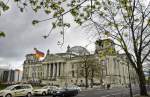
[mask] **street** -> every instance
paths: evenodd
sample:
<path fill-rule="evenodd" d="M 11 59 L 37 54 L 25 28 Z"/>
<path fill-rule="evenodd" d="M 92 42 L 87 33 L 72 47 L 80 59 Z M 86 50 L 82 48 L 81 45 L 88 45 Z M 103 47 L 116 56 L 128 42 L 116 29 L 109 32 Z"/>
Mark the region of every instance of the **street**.
<path fill-rule="evenodd" d="M 129 88 L 113 88 L 109 90 L 104 89 L 100 89 L 96 88 L 98 89 L 89 89 L 81 91 L 76 97 L 130 97 L 129 90 Z M 134 95 L 138 95 L 139 93 L 139 89 L 136 87 L 133 88 L 133 93 Z M 35 96 L 37 97 L 41 97 L 41 96 Z M 44 96 L 42 96 L 42 97 L 45 97 Z M 46 97 L 47 97 L 49 96 L 45 96 Z"/>

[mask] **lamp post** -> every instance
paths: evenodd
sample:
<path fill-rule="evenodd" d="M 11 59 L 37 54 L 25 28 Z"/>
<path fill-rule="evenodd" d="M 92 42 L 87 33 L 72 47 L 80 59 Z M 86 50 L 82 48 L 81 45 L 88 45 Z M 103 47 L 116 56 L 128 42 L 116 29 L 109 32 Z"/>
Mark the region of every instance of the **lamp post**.
<path fill-rule="evenodd" d="M 130 97 L 133 97 L 132 88 L 131 83 L 130 72 L 130 68 L 128 58 L 127 60 L 128 70 L 129 82 L 130 95 Z"/>

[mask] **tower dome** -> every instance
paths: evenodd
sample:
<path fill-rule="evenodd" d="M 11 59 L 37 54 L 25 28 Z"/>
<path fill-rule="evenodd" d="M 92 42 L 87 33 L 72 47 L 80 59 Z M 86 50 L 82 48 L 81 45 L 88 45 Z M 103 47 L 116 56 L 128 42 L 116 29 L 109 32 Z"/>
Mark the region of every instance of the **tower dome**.
<path fill-rule="evenodd" d="M 73 53 L 71 54 L 82 55 L 87 55 L 91 53 L 85 48 L 81 46 L 75 46 L 71 48 L 70 48 L 68 52 Z"/>

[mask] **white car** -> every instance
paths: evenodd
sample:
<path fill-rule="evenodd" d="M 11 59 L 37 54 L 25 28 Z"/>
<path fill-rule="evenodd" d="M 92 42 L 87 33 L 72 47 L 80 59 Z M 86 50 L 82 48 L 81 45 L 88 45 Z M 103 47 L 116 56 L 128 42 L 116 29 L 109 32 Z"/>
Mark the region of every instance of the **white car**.
<path fill-rule="evenodd" d="M 12 85 L 8 87 L 3 90 L 0 91 L 0 96 L 3 97 L 9 97 L 20 96 L 24 96 L 31 97 L 32 95 L 32 91 L 33 89 L 31 85 L 29 84 L 18 84 L 16 85 Z"/>
<path fill-rule="evenodd" d="M 57 88 L 56 86 L 45 86 L 40 89 L 36 89 L 32 92 L 34 92 L 34 95 L 41 95 L 45 96 L 46 95 L 52 94 Z"/>

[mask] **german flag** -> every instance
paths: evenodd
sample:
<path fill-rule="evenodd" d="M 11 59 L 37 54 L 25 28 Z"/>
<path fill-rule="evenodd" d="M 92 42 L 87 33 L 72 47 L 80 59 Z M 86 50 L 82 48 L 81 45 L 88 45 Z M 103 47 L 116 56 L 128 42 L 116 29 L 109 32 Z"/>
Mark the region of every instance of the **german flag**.
<path fill-rule="evenodd" d="M 34 49 L 36 53 L 35 55 L 37 59 L 41 59 L 39 58 L 44 57 L 45 54 L 42 52 L 38 50 L 36 49 L 38 48 L 34 48 Z"/>

